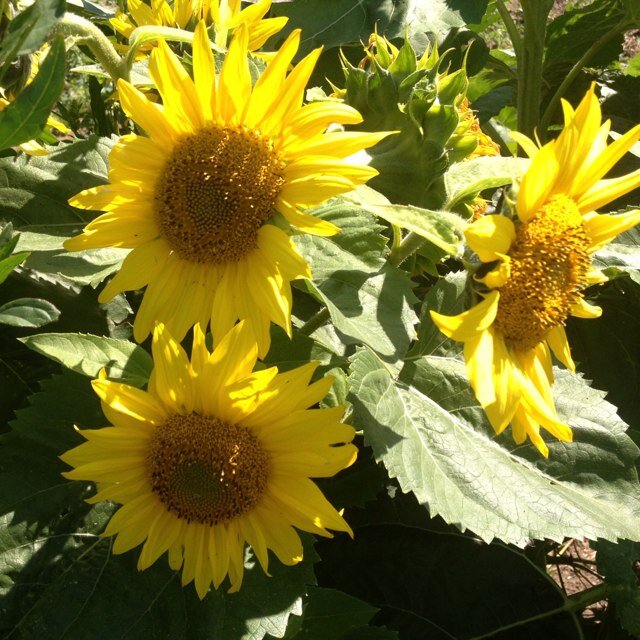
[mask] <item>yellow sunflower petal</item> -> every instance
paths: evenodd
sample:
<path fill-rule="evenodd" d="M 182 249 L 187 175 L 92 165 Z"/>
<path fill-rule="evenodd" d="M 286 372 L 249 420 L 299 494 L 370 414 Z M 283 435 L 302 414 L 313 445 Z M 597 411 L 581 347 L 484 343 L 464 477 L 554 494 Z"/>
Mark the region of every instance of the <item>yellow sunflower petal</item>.
<path fill-rule="evenodd" d="M 507 254 L 516 237 L 515 226 L 511 220 L 501 215 L 487 215 L 480 218 L 465 229 L 465 237 L 470 247 L 484 263 L 500 259 L 503 254 Z"/>
<path fill-rule="evenodd" d="M 574 305 L 571 309 L 571 315 L 577 317 L 590 319 L 591 318 L 599 318 L 602 314 L 602 308 L 591 304 L 587 302 L 584 298 L 580 298 L 579 302 Z"/>
<path fill-rule="evenodd" d="M 589 250 L 592 252 L 596 251 L 612 241 L 616 236 L 640 223 L 640 209 L 617 215 L 601 214 L 583 218 L 583 226 L 589 238 L 590 244 Z"/>
<path fill-rule="evenodd" d="M 278 210 L 282 213 L 289 223 L 295 226 L 303 232 L 325 237 L 334 235 L 340 231 L 339 227 L 327 221 L 306 213 L 300 210 L 295 206 L 281 198 L 279 198 L 277 205 Z"/>
<path fill-rule="evenodd" d="M 492 291 L 484 299 L 469 310 L 456 316 L 446 316 L 431 310 L 430 313 L 432 319 L 438 328 L 448 337 L 457 341 L 466 341 L 478 337 L 479 334 L 485 331 L 491 326 L 495 319 L 498 307 L 499 295 L 498 291 Z"/>
<path fill-rule="evenodd" d="M 546 337 L 547 342 L 556 358 L 565 366 L 572 371 L 575 371 L 575 365 L 571 355 L 570 349 L 564 328 L 561 324 L 550 330 Z"/>
<path fill-rule="evenodd" d="M 248 34 L 245 26 L 241 25 L 237 30 L 231 43 L 220 74 L 217 97 L 218 112 L 222 121 L 227 124 L 238 124 L 243 122 L 246 106 L 251 93 L 251 79 L 247 62 L 247 56 Z"/>
<path fill-rule="evenodd" d="M 629 174 L 615 178 L 601 180 L 579 198 L 577 205 L 582 212 L 587 212 L 595 210 L 632 191 L 640 186 L 640 169 Z"/>
<path fill-rule="evenodd" d="M 117 85 L 119 97 L 123 110 L 163 148 L 171 149 L 176 136 L 176 130 L 167 119 L 161 108 L 151 102 L 138 90 L 134 86 L 123 80 L 119 80 Z"/>
<path fill-rule="evenodd" d="M 483 331 L 464 342 L 464 353 L 468 378 L 479 402 L 483 407 L 492 403 L 496 400 L 492 370 L 494 355 L 494 337 L 491 331 Z"/>
<path fill-rule="evenodd" d="M 164 39 L 160 39 L 157 47 L 152 52 L 149 67 L 149 71 L 162 97 L 166 117 L 175 128 L 183 132 L 189 132 L 195 128 L 203 125 L 204 119 L 197 93 L 193 82 L 175 54 L 170 50 Z"/>
<path fill-rule="evenodd" d="M 202 114 L 205 121 L 210 121 L 214 119 L 212 107 L 215 103 L 216 81 L 216 69 L 205 21 L 200 21 L 195 28 L 193 48 L 193 68 L 195 88 L 199 101 Z"/>

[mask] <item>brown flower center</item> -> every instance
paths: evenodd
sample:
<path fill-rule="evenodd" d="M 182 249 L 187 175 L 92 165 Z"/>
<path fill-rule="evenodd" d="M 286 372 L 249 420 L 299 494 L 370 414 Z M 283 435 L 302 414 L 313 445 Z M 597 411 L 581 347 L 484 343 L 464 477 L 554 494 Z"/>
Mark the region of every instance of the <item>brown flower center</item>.
<path fill-rule="evenodd" d="M 583 226 L 581 215 L 574 201 L 563 195 L 557 195 L 520 228 L 509 251 L 511 274 L 506 284 L 499 289 L 500 297 L 495 327 L 503 335 L 508 346 L 516 350 L 529 350 L 544 340 L 549 330 L 565 323 L 571 312 L 571 308 L 581 299 L 591 261 L 588 253 L 589 241 Z"/>
<path fill-rule="evenodd" d="M 180 257 L 191 262 L 219 264 L 237 260 L 256 247 L 258 230 L 272 214 L 275 201 L 284 182 L 284 165 L 269 140 L 250 130 L 212 126 L 182 137 L 171 153 L 156 184 L 154 198 L 156 215 L 161 231 L 171 247 Z"/>
<path fill-rule="evenodd" d="M 161 426 L 157 428 L 153 436 L 147 462 L 153 491 L 169 511 L 189 523 L 194 522 L 211 525 L 230 520 L 252 509 L 263 494 L 267 486 L 270 464 L 269 456 L 253 433 L 248 428 L 224 422 L 216 418 L 193 414 L 187 415 L 173 415 Z"/>

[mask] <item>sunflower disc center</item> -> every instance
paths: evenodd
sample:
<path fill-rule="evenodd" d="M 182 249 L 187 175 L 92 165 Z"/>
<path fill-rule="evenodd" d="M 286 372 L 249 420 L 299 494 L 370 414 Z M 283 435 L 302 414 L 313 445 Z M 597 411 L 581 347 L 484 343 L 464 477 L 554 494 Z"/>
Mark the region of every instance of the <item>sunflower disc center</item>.
<path fill-rule="evenodd" d="M 499 289 L 500 297 L 495 324 L 497 330 L 503 335 L 508 346 L 519 351 L 531 349 L 544 340 L 549 330 L 565 323 L 571 312 L 572 307 L 581 299 L 591 261 L 588 253 L 589 241 L 583 226 L 581 214 L 572 199 L 559 194 L 519 228 L 515 241 L 509 251 L 511 274 L 505 285 Z"/>
<path fill-rule="evenodd" d="M 252 509 L 265 491 L 268 479 L 270 463 L 269 457 L 255 436 L 248 428 L 224 422 L 216 418 L 193 414 L 187 415 L 173 415 L 161 426 L 157 428 L 152 439 L 147 461 L 153 491 L 169 511 L 189 523 L 194 522 L 211 525 L 230 520 Z"/>
<path fill-rule="evenodd" d="M 172 151 L 156 184 L 154 196 L 156 216 L 163 235 L 172 249 L 182 258 L 190 262 L 222 264 L 231 261 L 237 261 L 256 246 L 258 230 L 271 215 L 279 192 L 284 182 L 283 172 L 284 166 L 269 140 L 250 130 L 214 126 L 183 136 Z"/>

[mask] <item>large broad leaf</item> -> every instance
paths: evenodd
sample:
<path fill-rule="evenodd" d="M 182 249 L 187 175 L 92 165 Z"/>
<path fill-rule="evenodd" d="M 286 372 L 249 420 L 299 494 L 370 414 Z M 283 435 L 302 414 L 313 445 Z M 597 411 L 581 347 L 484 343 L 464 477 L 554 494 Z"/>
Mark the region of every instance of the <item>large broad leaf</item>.
<path fill-rule="evenodd" d="M 530 446 L 508 448 L 495 442 L 466 381 L 463 363 L 453 358 L 429 357 L 410 362 L 403 369 L 400 381 L 394 380 L 382 362 L 364 348 L 354 357 L 350 376 L 352 401 L 357 423 L 375 454 L 406 493 L 411 490 L 432 515 L 440 515 L 448 522 L 473 531 L 485 540 L 499 539 L 521 545 L 531 538 L 600 537 L 614 540 L 619 537 L 640 539 L 640 488 L 634 464 L 639 450 L 625 433 L 626 425 L 619 420 L 612 405 L 604 401 L 602 393 L 590 388 L 579 378 L 560 372 L 556 386 L 559 415 L 574 428 L 574 443 L 550 442 L 549 460 L 545 460 Z"/>
<path fill-rule="evenodd" d="M 56 333 L 41 333 L 20 339 L 28 347 L 58 362 L 71 370 L 89 377 L 97 378 L 101 369 L 105 368 L 109 377 L 140 388 L 147 383 L 153 367 L 151 356 L 141 347 L 129 341 L 91 335 Z"/>
<path fill-rule="evenodd" d="M 15 146 L 35 138 L 42 132 L 53 105 L 58 98 L 63 88 L 65 75 L 65 49 L 63 39 L 58 39 L 52 46 L 34 80 L 20 92 L 16 99 L 0 112 L 0 150 Z"/>
<path fill-rule="evenodd" d="M 320 45 L 330 48 L 352 43 L 366 42 L 375 29 L 389 38 L 400 38 L 406 35 L 430 33 L 442 35 L 451 29 L 461 27 L 470 22 L 480 22 L 488 4 L 487 0 L 297 0 L 274 3 L 271 14 L 290 18 L 284 33 L 288 33 L 295 28 L 301 28 L 304 35 L 301 53 Z"/>
<path fill-rule="evenodd" d="M 545 70 L 555 69 L 558 73 L 557 64 L 568 68 L 581 58 L 585 52 L 606 32 L 620 24 L 624 15 L 624 10 L 616 0 L 599 0 L 564 12 L 548 25 L 546 34 L 545 59 Z M 622 30 L 618 37 L 610 38 L 594 50 L 594 54 L 589 60 L 589 66 L 604 67 L 617 60 L 622 50 L 623 35 Z"/>
<path fill-rule="evenodd" d="M 542 639 L 549 640 L 576 640 L 583 638 L 578 621 L 565 597 L 546 573 L 518 550 L 501 544 L 487 544 L 444 525 L 439 519 L 430 520 L 425 510 L 410 496 L 383 497 L 363 511 L 353 510 L 347 515 L 354 529 L 354 540 L 339 540 L 317 545 L 322 559 L 316 570 L 321 583 L 347 592 L 381 609 L 373 621 L 398 630 L 401 638 L 439 640 L 494 638 L 502 640 Z"/>
<path fill-rule="evenodd" d="M 63 240 L 80 232 L 83 226 L 94 216 L 93 212 L 75 209 L 68 204 L 68 199 L 80 191 L 106 182 L 108 166 L 107 157 L 114 143 L 113 139 L 91 136 L 85 140 L 58 147 L 46 156 L 7 158 L 0 158 L 0 218 L 10 221 L 21 234 L 17 249 L 31 252 L 25 266 L 45 274 L 60 275 L 81 285 L 88 284 L 96 285 L 117 268 L 127 251 L 118 249 L 97 250 L 68 253 L 62 247 Z"/>
<path fill-rule="evenodd" d="M 68 199 L 84 189 L 106 183 L 108 166 L 107 157 L 113 145 L 113 139 L 91 136 L 85 140 L 59 147 L 46 156 L 7 158 L 0 158 L 0 217 L 11 222 L 16 230 L 44 234 L 58 238 L 65 238 L 76 234 L 95 214 L 72 208 L 68 203 Z M 22 238 L 25 242 L 28 238 L 23 234 Z"/>
<path fill-rule="evenodd" d="M 38 0 L 15 17 L 10 23 L 3 37 L 0 49 L 0 79 L 2 79 L 9 66 L 17 56 L 32 53 L 40 47 L 55 20 L 62 16 L 65 10 L 65 0 Z"/>
<path fill-rule="evenodd" d="M 485 190 L 510 184 L 521 176 L 524 172 L 528 161 L 523 159 L 498 157 L 480 157 L 462 162 L 453 164 L 444 177 L 447 199 L 445 208 L 451 209 L 461 202 L 473 197 Z"/>
<path fill-rule="evenodd" d="M 449 315 L 456 315 L 463 312 L 471 306 L 471 293 L 468 288 L 468 280 L 466 271 L 450 273 L 438 280 L 425 297 L 420 314 L 420 321 L 417 340 L 410 352 L 411 357 L 423 355 L 453 355 L 462 353 L 463 347 L 462 343 L 449 340 L 431 320 L 430 311 L 434 310 Z"/>
<path fill-rule="evenodd" d="M 83 500 L 89 487 L 83 483 L 67 481 L 59 475 L 66 467 L 57 457 L 83 440 L 74 432 L 73 423 L 89 428 L 106 424 L 96 396 L 92 393 L 88 379 L 67 372 L 43 383 L 42 390 L 31 398 L 31 406 L 19 412 L 12 431 L 4 437 L 0 449 L 0 515 L 3 533 L 0 539 L 0 588 L 3 598 L 0 634 L 16 633 L 24 640 L 58 637 L 199 640 L 261 640 L 267 633 L 282 638 L 291 612 L 300 615 L 308 584 L 315 583 L 312 566 L 315 557 L 309 537 L 305 536 L 305 561 L 295 567 L 284 567 L 273 557 L 270 566 L 271 577 L 267 577 L 251 558 L 247 559 L 245 580 L 240 594 L 230 595 L 223 588 L 210 592 L 201 603 L 192 585 L 182 588 L 178 574 L 170 570 L 164 557 L 143 573 L 135 570 L 139 549 L 117 556 L 112 553 L 110 540 L 98 537 L 114 508 L 106 503 L 90 508 Z"/>
<path fill-rule="evenodd" d="M 345 640 L 353 638 L 351 634 L 354 630 L 363 628 L 376 612 L 376 608 L 352 596 L 338 590 L 315 587 L 309 590 L 309 596 L 305 605 L 303 616 L 299 621 L 294 621 L 293 625 L 299 624 L 299 630 L 293 635 L 289 629 L 286 637 L 298 640 Z"/>
<path fill-rule="evenodd" d="M 384 257 L 385 240 L 380 234 L 382 229 L 371 215 L 358 206 L 343 200 L 336 200 L 315 210 L 314 215 L 331 222 L 341 228 L 341 232 L 327 239 L 308 235 L 296 237 L 298 245 L 311 265 L 314 282 L 330 312 L 333 323 L 346 344 L 366 343 L 386 360 L 395 361 L 405 353 L 413 337 L 416 318 L 411 306 L 415 300 L 407 273 L 386 265 Z"/>
<path fill-rule="evenodd" d="M 638 433 L 640 422 L 640 337 L 638 322 L 640 315 L 640 284 L 625 275 L 597 288 L 595 298 L 589 300 L 603 308 L 602 317 L 595 319 L 570 318 L 567 330 L 573 356 L 579 371 L 592 381 L 593 386 L 608 392 L 608 399 L 618 407 L 622 418 L 630 424 L 634 433 Z"/>
<path fill-rule="evenodd" d="M 19 298 L 6 303 L 0 306 L 0 324 L 10 325 L 16 327 L 37 328 L 56 321 L 60 317 L 60 312 L 57 307 L 47 300 L 30 298 Z"/>
<path fill-rule="evenodd" d="M 614 238 L 614 241 L 608 244 L 597 252 L 594 256 L 594 263 L 600 268 L 611 278 L 627 273 L 635 281 L 640 284 L 640 229 L 636 227 Z"/>
<path fill-rule="evenodd" d="M 635 637 L 640 636 L 640 586 L 637 573 L 637 564 L 640 557 L 640 544 L 636 542 L 622 541 L 616 544 L 600 540 L 597 545 L 597 553 L 596 557 L 598 569 L 605 577 L 606 583 L 610 588 L 609 598 L 615 605 L 615 611 L 624 629 Z"/>
<path fill-rule="evenodd" d="M 300 55 L 320 45 L 330 48 L 353 42 L 366 42 L 376 26 L 381 33 L 400 33 L 408 11 L 409 0 L 297 0 L 293 2 L 274 3 L 272 10 L 273 16 L 287 16 L 289 20 L 284 33 L 287 33 L 296 28 L 301 28 L 304 35 Z"/>

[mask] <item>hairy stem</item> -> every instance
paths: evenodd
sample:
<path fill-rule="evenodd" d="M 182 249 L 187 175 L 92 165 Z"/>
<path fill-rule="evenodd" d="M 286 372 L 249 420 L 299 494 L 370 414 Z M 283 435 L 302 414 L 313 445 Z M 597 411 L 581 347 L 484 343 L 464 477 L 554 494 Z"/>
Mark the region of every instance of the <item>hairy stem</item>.
<path fill-rule="evenodd" d="M 520 52 L 522 47 L 522 39 L 514 22 L 508 10 L 504 4 L 503 0 L 496 0 L 496 6 L 507 31 L 512 44 L 513 49 L 517 58 L 521 56 Z"/>
<path fill-rule="evenodd" d="M 108 38 L 92 23 L 86 19 L 71 13 L 65 13 L 52 27 L 49 33 L 49 38 L 52 39 L 57 36 L 62 36 L 66 38 L 72 38 L 75 44 L 84 44 L 89 48 L 97 60 L 115 83 L 120 79 L 128 79 L 128 71 L 125 61 L 121 58 Z"/>
<path fill-rule="evenodd" d="M 299 333 L 305 335 L 311 335 L 316 330 L 325 324 L 330 318 L 329 308 L 323 307 L 306 321 L 298 330 Z"/>
<path fill-rule="evenodd" d="M 539 121 L 545 36 L 547 19 L 552 5 L 552 0 L 521 0 L 524 20 L 524 32 L 521 50 L 517 60 L 517 73 L 518 77 L 517 100 L 518 131 L 532 138 Z"/>
<path fill-rule="evenodd" d="M 426 240 L 422 237 L 414 232 L 409 232 L 405 238 L 401 241 L 399 245 L 393 247 L 389 255 L 389 261 L 393 266 L 398 266 L 425 244 Z"/>

